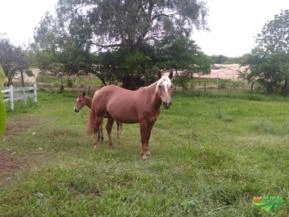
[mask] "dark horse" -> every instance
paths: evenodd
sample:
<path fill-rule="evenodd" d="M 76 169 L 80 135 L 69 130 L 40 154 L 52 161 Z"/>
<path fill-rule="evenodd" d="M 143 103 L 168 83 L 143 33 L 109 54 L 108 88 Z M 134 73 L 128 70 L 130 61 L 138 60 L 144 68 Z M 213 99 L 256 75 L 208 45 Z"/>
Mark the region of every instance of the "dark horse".
<path fill-rule="evenodd" d="M 92 100 L 90 97 L 86 96 L 85 92 L 83 92 L 82 95 L 78 96 L 76 99 L 74 107 L 74 111 L 78 113 L 84 106 L 87 106 L 90 110 L 91 106 Z M 122 131 L 122 123 L 118 122 L 117 123 L 117 137 L 118 135 L 118 138 Z M 101 125 L 99 129 L 98 140 L 104 141 L 103 140 L 103 130 Z M 108 117 L 107 114 L 103 117 L 106 118 Z"/>
<path fill-rule="evenodd" d="M 134 91 L 129 90 L 113 85 L 106 86 L 95 92 L 92 101 L 88 126 L 88 132 L 93 135 L 93 145 L 95 149 L 98 145 L 97 135 L 99 132 L 99 127 L 101 126 L 103 118 L 107 113 L 108 117 L 107 127 L 110 145 L 113 145 L 111 135 L 111 131 L 114 120 L 124 123 L 140 123 L 140 128 L 142 148 L 141 155 L 142 159 L 146 159 L 150 155 L 149 146 L 149 141 L 152 128 L 158 117 L 160 112 L 161 103 L 167 110 L 171 104 L 172 83 L 171 79 L 173 75 L 172 72 L 167 76 L 162 76 L 159 72 L 159 80 L 152 84 Z"/>

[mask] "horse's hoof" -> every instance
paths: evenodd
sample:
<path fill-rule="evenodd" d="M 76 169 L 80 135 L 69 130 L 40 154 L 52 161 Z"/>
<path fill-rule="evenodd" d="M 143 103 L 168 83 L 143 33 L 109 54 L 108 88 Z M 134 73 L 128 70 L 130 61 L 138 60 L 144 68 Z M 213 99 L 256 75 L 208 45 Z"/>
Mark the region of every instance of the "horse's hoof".
<path fill-rule="evenodd" d="M 150 151 L 146 151 L 145 155 L 150 156 L 151 154 L 151 152 Z"/>
<path fill-rule="evenodd" d="M 95 150 L 99 148 L 99 145 L 93 145 L 93 149 Z"/>
<path fill-rule="evenodd" d="M 142 160 L 147 160 L 149 156 L 150 155 L 144 154 L 141 156 Z"/>

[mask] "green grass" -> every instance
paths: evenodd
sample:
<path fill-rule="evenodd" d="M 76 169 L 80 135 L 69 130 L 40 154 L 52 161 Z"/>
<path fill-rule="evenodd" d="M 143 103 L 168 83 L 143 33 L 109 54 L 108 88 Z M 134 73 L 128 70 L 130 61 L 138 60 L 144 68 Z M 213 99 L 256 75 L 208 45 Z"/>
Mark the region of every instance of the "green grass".
<path fill-rule="evenodd" d="M 288 143 L 289 139 L 289 102 L 286 98 L 269 96 L 240 94 L 211 94 L 199 95 L 188 93 L 176 93 L 173 97 L 173 107 L 169 110 L 163 110 L 153 130 L 150 142 L 152 155 L 146 162 L 140 159 L 140 141 L 138 125 L 125 125 L 123 134 L 120 139 L 115 138 L 116 148 L 110 148 L 106 136 L 104 143 L 97 151 L 93 151 L 90 138 L 85 134 L 88 112 L 86 108 L 78 114 L 73 112 L 74 96 L 70 94 L 57 94 L 39 93 L 39 104 L 28 106 L 16 106 L 16 111 L 8 113 L 8 122 L 20 121 L 28 126 L 31 121 L 33 126 L 17 130 L 13 135 L 4 137 L 0 144 L 0 150 L 14 154 L 20 164 L 20 168 L 1 178 L 0 195 L 0 216 L 145 216 L 201 216 L 219 217 L 244 216 L 289 216 L 289 209 L 286 205 L 276 210 L 274 214 L 258 211 L 252 205 L 252 196 L 263 195 L 281 196 L 288 199 L 289 185 L 289 175 L 288 171 L 289 161 Z M 117 131 L 114 127 L 114 137 Z"/>

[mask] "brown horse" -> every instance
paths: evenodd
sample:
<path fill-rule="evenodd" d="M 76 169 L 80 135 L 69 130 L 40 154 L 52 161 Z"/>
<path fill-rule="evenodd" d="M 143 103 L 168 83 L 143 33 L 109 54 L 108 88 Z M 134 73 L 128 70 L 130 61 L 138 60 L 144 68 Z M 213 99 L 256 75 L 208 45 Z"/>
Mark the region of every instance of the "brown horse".
<path fill-rule="evenodd" d="M 85 92 L 83 92 L 82 95 L 78 96 L 75 103 L 74 110 L 74 111 L 78 113 L 84 106 L 86 106 L 90 109 L 91 108 L 91 104 L 92 100 L 90 97 L 86 96 Z M 117 121 L 117 136 L 118 138 L 122 131 L 122 123 L 121 123 Z M 104 141 L 103 140 L 103 130 L 101 125 L 99 129 L 98 140 Z M 107 113 L 104 117 L 104 118 L 108 118 L 108 117 Z M 107 129 L 107 126 L 106 127 Z"/>
<path fill-rule="evenodd" d="M 97 136 L 99 129 L 102 123 L 103 118 L 108 113 L 108 118 L 107 127 L 110 145 L 113 145 L 111 134 L 112 125 L 115 119 L 116 120 L 122 123 L 139 123 L 140 127 L 142 149 L 141 154 L 142 159 L 146 159 L 150 155 L 149 146 L 149 141 L 152 128 L 158 117 L 160 112 L 161 103 L 167 110 L 171 104 L 172 85 L 171 80 L 173 75 L 172 72 L 167 76 L 162 76 L 159 72 L 159 80 L 152 84 L 134 91 L 129 90 L 113 85 L 106 86 L 102 88 L 94 94 L 92 101 L 88 126 L 88 132 L 93 135 L 93 145 L 95 149 L 98 145 Z"/>

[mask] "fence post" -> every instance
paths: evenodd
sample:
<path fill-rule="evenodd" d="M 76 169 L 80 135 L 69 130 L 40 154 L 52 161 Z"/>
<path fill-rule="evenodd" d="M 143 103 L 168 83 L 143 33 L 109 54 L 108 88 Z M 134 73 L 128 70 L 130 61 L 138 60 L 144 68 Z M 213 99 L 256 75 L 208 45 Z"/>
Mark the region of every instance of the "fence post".
<path fill-rule="evenodd" d="M 37 87 L 36 82 L 33 86 L 34 94 L 34 101 L 36 104 L 37 100 Z"/>
<path fill-rule="evenodd" d="M 13 87 L 14 86 L 10 85 L 9 89 L 10 93 L 9 91 L 10 99 L 10 108 L 13 112 L 14 108 L 14 92 Z"/>

